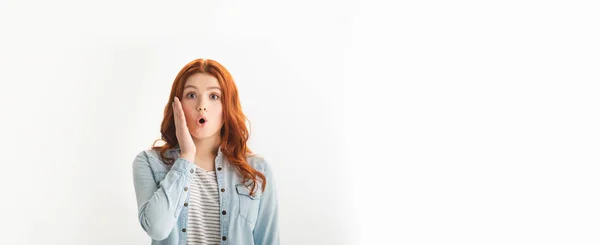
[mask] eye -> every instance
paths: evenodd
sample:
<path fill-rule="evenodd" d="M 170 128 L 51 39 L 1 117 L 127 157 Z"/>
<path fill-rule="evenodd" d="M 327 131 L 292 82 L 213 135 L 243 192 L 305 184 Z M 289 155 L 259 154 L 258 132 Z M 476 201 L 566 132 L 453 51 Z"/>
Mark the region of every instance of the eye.
<path fill-rule="evenodd" d="M 189 98 L 195 98 L 195 94 L 196 93 L 191 92 L 187 94 L 186 97 Z M 193 95 L 194 97 L 190 97 Z"/>
<path fill-rule="evenodd" d="M 212 99 L 213 98 L 215 99 L 213 100 L 218 100 L 220 98 L 218 94 L 212 94 L 210 95 Z"/>

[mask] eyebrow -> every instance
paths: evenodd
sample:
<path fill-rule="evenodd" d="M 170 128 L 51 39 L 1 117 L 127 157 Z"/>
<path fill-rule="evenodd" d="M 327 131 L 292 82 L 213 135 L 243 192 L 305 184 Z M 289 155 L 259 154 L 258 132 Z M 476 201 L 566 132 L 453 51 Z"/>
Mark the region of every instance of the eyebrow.
<path fill-rule="evenodd" d="M 216 89 L 220 90 L 221 91 L 222 91 L 221 88 L 214 86 L 210 86 L 212 87 L 207 87 L 207 90 Z M 191 85 L 188 85 L 184 87 L 184 90 L 188 88 L 190 88 L 199 89 L 195 86 Z"/>

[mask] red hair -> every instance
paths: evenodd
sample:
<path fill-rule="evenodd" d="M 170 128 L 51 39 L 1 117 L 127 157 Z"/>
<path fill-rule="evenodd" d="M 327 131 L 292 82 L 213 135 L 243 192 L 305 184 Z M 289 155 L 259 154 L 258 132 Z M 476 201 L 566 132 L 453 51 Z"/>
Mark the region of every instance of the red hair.
<path fill-rule="evenodd" d="M 241 176 L 244 183 L 252 179 L 252 186 L 250 194 L 253 195 L 257 185 L 257 178 L 262 179 L 262 191 L 265 191 L 266 181 L 266 177 L 261 173 L 250 166 L 246 159 L 247 156 L 253 155 L 252 151 L 248 148 L 247 143 L 250 135 L 245 123 L 247 119 L 242 110 L 236 85 L 230 73 L 220 64 L 214 60 L 206 59 L 197 59 L 190 62 L 183 67 L 177 75 L 173 83 L 169 98 L 164 110 L 164 115 L 160 131 L 162 136 L 161 139 L 167 143 L 161 146 L 155 146 L 156 140 L 151 148 L 154 150 L 160 150 L 160 158 L 168 165 L 172 165 L 176 159 L 167 157 L 166 152 L 177 147 L 178 143 L 174 121 L 173 111 L 171 106 L 175 96 L 182 98 L 185 83 L 190 76 L 199 73 L 204 73 L 215 77 L 218 81 L 222 89 L 223 119 L 224 124 L 220 131 L 221 141 L 221 149 L 223 154 L 236 169 Z"/>

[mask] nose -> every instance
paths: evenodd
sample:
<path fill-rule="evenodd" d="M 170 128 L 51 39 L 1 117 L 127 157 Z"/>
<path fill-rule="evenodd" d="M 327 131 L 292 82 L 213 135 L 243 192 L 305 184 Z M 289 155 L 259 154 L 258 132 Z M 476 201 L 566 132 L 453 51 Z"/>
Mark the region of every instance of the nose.
<path fill-rule="evenodd" d="M 197 110 L 198 111 L 202 114 L 203 113 L 205 113 L 207 109 L 207 105 L 208 101 L 206 101 L 202 98 L 201 97 L 198 101 Z"/>

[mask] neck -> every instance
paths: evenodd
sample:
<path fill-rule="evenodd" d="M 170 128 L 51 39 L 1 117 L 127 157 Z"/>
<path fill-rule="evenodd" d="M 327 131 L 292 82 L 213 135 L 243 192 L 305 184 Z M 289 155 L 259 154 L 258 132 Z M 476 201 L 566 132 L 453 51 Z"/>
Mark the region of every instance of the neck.
<path fill-rule="evenodd" d="M 194 139 L 194 141 L 196 149 L 196 156 L 195 156 L 197 160 L 214 160 L 217 154 L 219 146 L 220 146 L 221 140 L 220 136 L 217 134 L 214 136 L 209 138 L 201 139 Z"/>

